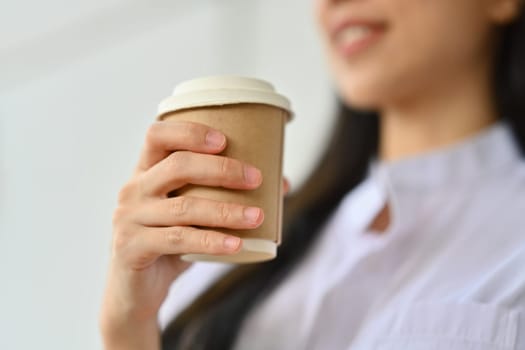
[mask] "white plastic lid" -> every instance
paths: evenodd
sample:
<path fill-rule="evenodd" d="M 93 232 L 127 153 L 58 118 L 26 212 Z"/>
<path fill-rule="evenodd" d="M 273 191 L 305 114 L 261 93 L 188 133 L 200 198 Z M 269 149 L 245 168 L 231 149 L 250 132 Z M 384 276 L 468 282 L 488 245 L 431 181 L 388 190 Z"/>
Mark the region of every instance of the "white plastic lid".
<path fill-rule="evenodd" d="M 165 99 L 159 104 L 158 111 L 159 117 L 167 113 L 183 109 L 215 105 L 222 105 L 244 103 L 259 103 L 274 106 L 286 110 L 291 118 L 292 114 L 291 107 L 289 100 L 281 94 L 277 93 L 272 85 L 266 81 L 253 78 L 230 76 L 214 76 L 190 80 L 182 83 L 176 86 L 171 96 Z"/>

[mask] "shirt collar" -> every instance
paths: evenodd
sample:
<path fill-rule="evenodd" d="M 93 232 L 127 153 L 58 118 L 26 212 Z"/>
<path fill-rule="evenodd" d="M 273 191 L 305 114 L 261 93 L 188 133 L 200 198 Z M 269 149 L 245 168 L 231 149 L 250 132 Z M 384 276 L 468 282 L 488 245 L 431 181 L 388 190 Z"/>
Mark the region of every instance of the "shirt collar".
<path fill-rule="evenodd" d="M 424 189 L 456 184 L 461 184 L 483 176 L 487 176 L 505 167 L 509 164 L 521 160 L 521 154 L 513 136 L 511 128 L 504 122 L 498 122 L 475 135 L 454 145 L 421 155 L 390 162 L 375 162 L 372 166 L 372 172 L 375 176 L 380 178 L 382 183 L 388 182 L 390 186 L 398 189 L 405 188 Z"/>

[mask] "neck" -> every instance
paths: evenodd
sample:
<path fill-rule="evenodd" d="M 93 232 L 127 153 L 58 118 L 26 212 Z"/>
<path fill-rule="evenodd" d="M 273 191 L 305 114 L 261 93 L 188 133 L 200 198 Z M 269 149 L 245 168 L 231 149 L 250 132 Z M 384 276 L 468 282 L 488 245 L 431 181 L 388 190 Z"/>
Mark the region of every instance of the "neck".
<path fill-rule="evenodd" d="M 383 109 L 381 115 L 381 129 L 379 155 L 382 160 L 390 161 L 434 150 L 457 142 L 476 133 L 490 125 L 498 119 L 491 88 L 491 80 L 485 75 L 472 73 L 470 77 L 459 78 L 440 88 L 425 91 L 425 95 L 395 103 Z"/>

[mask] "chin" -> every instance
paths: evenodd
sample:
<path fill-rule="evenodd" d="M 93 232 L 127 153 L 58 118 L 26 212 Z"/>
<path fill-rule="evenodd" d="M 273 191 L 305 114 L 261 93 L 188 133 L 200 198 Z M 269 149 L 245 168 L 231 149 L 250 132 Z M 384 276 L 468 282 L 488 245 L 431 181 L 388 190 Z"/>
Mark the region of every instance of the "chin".
<path fill-rule="evenodd" d="M 346 105 L 354 109 L 370 111 L 371 110 L 379 110 L 382 105 L 383 98 L 380 97 L 384 94 L 379 93 L 378 89 L 370 84 L 358 84 L 355 80 L 352 83 L 344 82 L 338 84 L 338 95 Z"/>

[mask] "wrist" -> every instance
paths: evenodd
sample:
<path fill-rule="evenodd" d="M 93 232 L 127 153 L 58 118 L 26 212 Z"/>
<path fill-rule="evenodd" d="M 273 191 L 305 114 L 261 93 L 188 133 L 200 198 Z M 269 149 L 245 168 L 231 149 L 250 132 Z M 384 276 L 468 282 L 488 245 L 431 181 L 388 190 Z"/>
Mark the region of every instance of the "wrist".
<path fill-rule="evenodd" d="M 100 330 L 105 350 L 151 350 L 160 349 L 160 332 L 157 320 L 139 321 L 116 322 L 106 321 L 100 321 Z"/>

